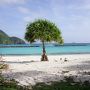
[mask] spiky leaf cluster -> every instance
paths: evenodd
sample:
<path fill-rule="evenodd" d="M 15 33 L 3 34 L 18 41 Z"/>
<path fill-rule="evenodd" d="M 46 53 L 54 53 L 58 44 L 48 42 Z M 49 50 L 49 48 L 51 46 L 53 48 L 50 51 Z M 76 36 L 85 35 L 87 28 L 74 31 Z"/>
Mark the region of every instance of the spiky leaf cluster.
<path fill-rule="evenodd" d="M 26 28 L 25 38 L 27 41 L 32 43 L 33 42 L 36 40 L 38 40 L 48 42 L 54 41 L 58 42 L 62 44 L 63 42 L 63 41 L 60 30 L 59 29 L 55 24 L 47 20 L 46 20 L 39 19 L 33 22 L 28 24 Z"/>

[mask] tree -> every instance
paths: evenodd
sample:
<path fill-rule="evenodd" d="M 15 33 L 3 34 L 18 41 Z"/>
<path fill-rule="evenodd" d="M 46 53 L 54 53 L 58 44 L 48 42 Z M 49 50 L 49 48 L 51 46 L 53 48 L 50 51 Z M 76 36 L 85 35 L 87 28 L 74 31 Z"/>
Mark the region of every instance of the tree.
<path fill-rule="evenodd" d="M 26 28 L 25 39 L 29 42 L 31 43 L 37 41 L 35 40 L 40 40 L 42 43 L 43 48 L 43 52 L 42 56 L 41 61 L 48 61 L 48 59 L 46 53 L 45 46 L 45 42 L 49 42 L 53 41 L 57 42 L 61 44 L 63 43 L 63 41 L 60 30 L 59 29 L 55 24 L 47 20 L 39 19 L 37 20 L 36 20 L 33 22 L 28 24 Z"/>

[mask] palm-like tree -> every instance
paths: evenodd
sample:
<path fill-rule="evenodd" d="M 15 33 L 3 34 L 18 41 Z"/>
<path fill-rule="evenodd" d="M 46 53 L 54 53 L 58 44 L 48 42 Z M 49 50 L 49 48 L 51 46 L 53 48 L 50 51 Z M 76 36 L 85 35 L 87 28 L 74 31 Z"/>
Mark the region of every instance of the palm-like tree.
<path fill-rule="evenodd" d="M 61 44 L 63 43 L 63 41 L 60 30 L 59 29 L 55 24 L 47 20 L 39 19 L 37 20 L 36 20 L 33 22 L 28 24 L 26 28 L 25 39 L 29 42 L 31 43 L 37 41 L 35 40 L 40 40 L 42 42 L 43 48 L 43 52 L 42 56 L 41 61 L 48 61 L 48 59 L 46 53 L 45 46 L 45 42 L 49 42 L 53 41 L 57 42 Z"/>

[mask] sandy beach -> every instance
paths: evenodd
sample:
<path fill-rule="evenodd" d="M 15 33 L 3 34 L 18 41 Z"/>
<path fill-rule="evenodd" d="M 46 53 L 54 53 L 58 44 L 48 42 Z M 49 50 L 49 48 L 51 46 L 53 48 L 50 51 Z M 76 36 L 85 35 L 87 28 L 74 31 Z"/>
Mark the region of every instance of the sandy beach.
<path fill-rule="evenodd" d="M 59 81 L 63 79 L 64 79 L 65 76 L 73 76 L 76 82 L 81 81 L 83 82 L 87 80 L 90 81 L 90 54 L 74 54 L 70 55 L 48 55 L 49 61 L 41 62 L 40 60 L 41 56 L 37 55 L 19 56 L 3 56 L 3 58 L 5 62 L 5 63 L 9 64 L 9 70 L 5 71 L 3 71 L 3 75 L 8 78 L 13 78 L 17 81 L 18 81 L 20 85 L 34 85 L 39 82 L 43 82 L 47 83 L 53 81 Z"/>

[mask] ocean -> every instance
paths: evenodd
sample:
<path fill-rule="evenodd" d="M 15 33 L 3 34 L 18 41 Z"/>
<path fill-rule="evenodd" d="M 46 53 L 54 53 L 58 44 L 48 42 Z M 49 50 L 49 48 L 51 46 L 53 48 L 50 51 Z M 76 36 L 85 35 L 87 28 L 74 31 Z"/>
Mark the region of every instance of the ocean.
<path fill-rule="evenodd" d="M 56 55 L 59 54 L 57 55 L 62 54 L 85 54 L 90 53 L 90 44 L 88 43 L 77 43 L 71 44 L 73 43 L 70 43 L 62 45 L 54 44 L 48 44 L 44 45 L 46 46 L 46 51 L 49 56 L 50 54 L 52 55 Z M 29 44 L 31 45 L 25 44 L 27 45 L 0 45 L 0 55 L 41 55 L 42 53 L 42 45 L 40 44 Z"/>

